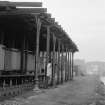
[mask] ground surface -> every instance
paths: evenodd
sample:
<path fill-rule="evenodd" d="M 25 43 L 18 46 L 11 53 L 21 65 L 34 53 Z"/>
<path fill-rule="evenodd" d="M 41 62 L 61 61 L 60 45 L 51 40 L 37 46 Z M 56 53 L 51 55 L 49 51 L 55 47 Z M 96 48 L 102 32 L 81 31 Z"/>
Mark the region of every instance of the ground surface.
<path fill-rule="evenodd" d="M 11 104 L 16 105 L 105 105 L 105 104 L 101 104 L 104 102 L 104 98 L 102 97 L 105 96 L 101 94 L 104 92 L 100 91 L 103 89 L 100 87 L 100 83 L 99 80 L 97 76 L 86 76 L 82 77 L 77 77 L 73 79 L 75 80 L 62 84 L 64 85 L 60 85 L 56 88 L 54 88 L 43 90 L 42 90 L 39 92 L 33 92 L 33 91 L 25 93 L 21 96 L 16 97 L 10 100 L 6 100 L 5 102 L 0 102 L 3 103 L 8 103 L 8 105 L 13 105 Z M 99 101 L 100 100 L 102 101 Z"/>

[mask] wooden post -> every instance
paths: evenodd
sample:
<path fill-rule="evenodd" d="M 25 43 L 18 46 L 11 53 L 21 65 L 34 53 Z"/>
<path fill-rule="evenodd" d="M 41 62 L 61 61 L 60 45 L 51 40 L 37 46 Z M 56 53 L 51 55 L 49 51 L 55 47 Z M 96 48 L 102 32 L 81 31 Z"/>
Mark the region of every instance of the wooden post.
<path fill-rule="evenodd" d="M 60 74 L 60 41 L 58 39 L 58 64 L 57 77 L 57 84 L 59 84 L 60 80 L 60 76 L 59 78 Z"/>
<path fill-rule="evenodd" d="M 49 53 L 50 47 L 49 49 L 50 45 L 50 26 L 47 26 L 47 37 L 46 50 L 46 60 L 45 73 L 45 88 L 49 87 L 48 86 L 47 79 L 47 66 L 49 62 Z"/>
<path fill-rule="evenodd" d="M 39 84 L 38 81 L 39 83 L 38 79 L 38 75 L 39 67 L 39 44 L 40 36 L 41 22 L 39 18 L 37 16 L 36 19 L 36 23 L 37 27 L 36 36 L 36 62 L 35 75 L 35 86 L 34 90 L 40 90 L 38 88 Z"/>
<path fill-rule="evenodd" d="M 52 84 L 55 88 L 55 51 L 56 39 L 53 33 L 53 61 L 52 74 Z"/>
<path fill-rule="evenodd" d="M 69 53 L 67 48 L 67 52 L 68 56 L 67 62 L 68 74 L 68 78 L 67 78 L 69 81 Z"/>

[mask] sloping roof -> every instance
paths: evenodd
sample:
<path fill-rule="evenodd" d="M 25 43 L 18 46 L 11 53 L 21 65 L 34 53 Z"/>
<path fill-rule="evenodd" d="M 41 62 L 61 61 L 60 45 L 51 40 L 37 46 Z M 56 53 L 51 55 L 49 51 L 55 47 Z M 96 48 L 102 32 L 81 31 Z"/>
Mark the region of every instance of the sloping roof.
<path fill-rule="evenodd" d="M 26 15 L 25 19 L 29 24 L 34 25 L 35 17 L 36 16 L 38 16 L 41 20 L 44 25 L 50 25 L 51 27 L 52 32 L 54 32 L 57 38 L 63 42 L 70 50 L 71 48 L 73 52 L 78 51 L 78 49 L 76 45 L 71 39 L 68 34 L 64 31 L 62 27 L 59 25 L 58 24 L 55 20 L 55 18 L 53 18 L 52 19 L 51 14 L 47 13 L 47 9 L 46 8 L 42 8 L 42 3 L 40 2 L 12 2 L 4 1 L 0 1 L 0 15 L 17 15 L 15 14 L 20 15 Z"/>

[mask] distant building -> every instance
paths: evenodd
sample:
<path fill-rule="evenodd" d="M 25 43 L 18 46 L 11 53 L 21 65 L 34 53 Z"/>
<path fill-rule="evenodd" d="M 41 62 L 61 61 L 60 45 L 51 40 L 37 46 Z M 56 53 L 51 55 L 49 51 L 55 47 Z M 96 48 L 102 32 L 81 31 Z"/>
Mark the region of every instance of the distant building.
<path fill-rule="evenodd" d="M 86 65 L 86 70 L 88 74 L 92 74 L 103 75 L 105 74 L 105 62 L 93 61 L 95 62 L 87 62 Z"/>
<path fill-rule="evenodd" d="M 91 75 L 105 75 L 105 62 L 95 61 L 89 62 L 85 62 L 85 60 L 81 59 L 75 59 L 74 62 L 74 67 L 75 75 L 88 75 L 86 74 Z"/>
<path fill-rule="evenodd" d="M 87 74 L 86 73 L 86 65 L 85 60 L 81 59 L 75 59 L 74 62 L 74 71 L 76 76 L 83 75 Z"/>

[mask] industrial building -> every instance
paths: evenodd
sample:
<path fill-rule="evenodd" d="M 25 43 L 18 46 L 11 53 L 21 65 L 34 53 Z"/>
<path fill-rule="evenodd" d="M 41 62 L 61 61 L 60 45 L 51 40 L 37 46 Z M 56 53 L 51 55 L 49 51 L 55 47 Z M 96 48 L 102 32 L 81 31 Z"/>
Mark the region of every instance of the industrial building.
<path fill-rule="evenodd" d="M 73 79 L 73 56 L 76 51 L 78 51 L 78 49 L 76 45 L 71 39 L 69 36 L 63 29 L 55 20 L 55 18 L 52 18 L 51 14 L 47 13 L 47 9 L 42 7 L 42 3 L 40 2 L 16 2 L 0 1 L 0 97 L 4 97 L 13 96 L 20 94 L 24 91 L 26 90 L 33 89 L 36 85 L 40 88 L 47 88 L 50 86 L 54 86 Z M 50 73 L 48 70 L 48 65 L 50 65 Z"/>

